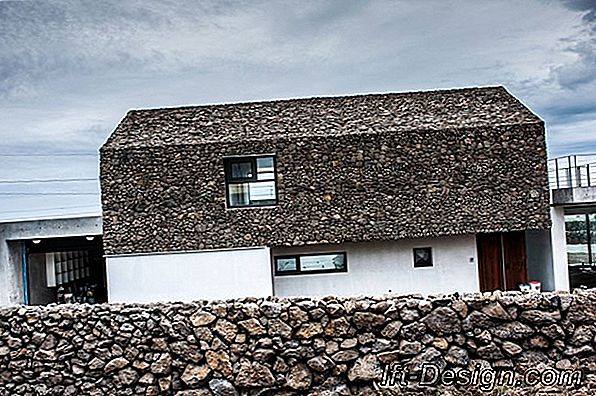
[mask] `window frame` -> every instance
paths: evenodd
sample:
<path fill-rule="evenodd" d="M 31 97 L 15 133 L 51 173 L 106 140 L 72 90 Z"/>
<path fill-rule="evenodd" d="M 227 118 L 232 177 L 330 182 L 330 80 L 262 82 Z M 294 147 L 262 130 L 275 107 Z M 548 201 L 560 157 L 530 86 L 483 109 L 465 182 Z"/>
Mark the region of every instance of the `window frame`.
<path fill-rule="evenodd" d="M 412 249 L 413 259 L 413 268 L 417 269 L 420 268 L 432 268 L 435 266 L 434 261 L 433 249 L 429 246 L 425 246 L 427 247 L 415 247 Z M 417 250 L 428 250 L 429 252 L 430 261 L 430 265 L 416 265 L 416 256 Z"/>
<path fill-rule="evenodd" d="M 347 253 L 344 251 L 335 251 L 333 252 L 322 252 L 310 253 L 294 254 L 274 256 L 273 261 L 275 276 L 307 275 L 312 274 L 341 273 L 348 273 L 348 266 Z M 344 262 L 344 269 L 328 269 L 312 270 L 302 271 L 301 257 L 320 256 L 324 255 L 342 255 Z M 292 271 L 278 271 L 277 263 L 278 259 L 295 259 L 297 269 Z"/>
<path fill-rule="evenodd" d="M 279 201 L 278 184 L 277 161 L 275 154 L 259 154 L 257 155 L 249 155 L 224 157 L 224 176 L 226 200 L 226 209 L 260 208 L 273 207 L 277 206 Z M 249 190 L 251 183 L 261 183 L 263 182 L 273 182 L 275 197 L 274 202 L 269 202 L 265 204 L 230 205 L 230 185 L 241 184 L 249 184 Z M 271 158 L 273 162 L 273 179 L 259 180 L 258 175 L 257 160 L 262 158 Z M 232 163 L 250 162 L 253 173 L 250 178 L 232 178 Z"/>

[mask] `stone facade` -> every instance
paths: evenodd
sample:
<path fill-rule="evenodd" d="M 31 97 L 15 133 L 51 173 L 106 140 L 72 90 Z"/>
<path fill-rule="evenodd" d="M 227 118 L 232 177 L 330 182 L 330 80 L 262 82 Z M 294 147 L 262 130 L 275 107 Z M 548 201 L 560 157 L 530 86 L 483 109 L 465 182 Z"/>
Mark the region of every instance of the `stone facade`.
<path fill-rule="evenodd" d="M 249 299 L 207 302 L 142 305 L 78 305 L 0 308 L 0 395 L 146 395 L 173 394 L 179 396 L 214 395 L 372 395 L 384 365 L 399 363 L 414 371 L 424 362 L 432 362 L 442 369 L 488 367 L 523 371 L 529 368 L 542 370 L 548 367 L 582 371 L 582 385 L 566 390 L 574 394 L 592 394 L 596 371 L 596 292 L 523 294 L 516 292 L 428 297 L 405 296 L 305 299 Z M 514 387 L 510 394 L 526 393 L 523 388 Z M 442 387 L 452 395 L 457 389 Z M 436 394 L 434 388 L 427 388 L 428 394 Z"/>
<path fill-rule="evenodd" d="M 501 87 L 428 93 L 362 96 L 139 111 L 130 112 L 101 150 L 101 177 L 105 250 L 107 254 L 117 254 L 263 246 L 289 246 L 385 240 L 549 228 L 550 223 L 544 124 Z M 227 209 L 223 159 L 228 156 L 276 154 L 278 180 L 278 205 L 270 208 Z"/>

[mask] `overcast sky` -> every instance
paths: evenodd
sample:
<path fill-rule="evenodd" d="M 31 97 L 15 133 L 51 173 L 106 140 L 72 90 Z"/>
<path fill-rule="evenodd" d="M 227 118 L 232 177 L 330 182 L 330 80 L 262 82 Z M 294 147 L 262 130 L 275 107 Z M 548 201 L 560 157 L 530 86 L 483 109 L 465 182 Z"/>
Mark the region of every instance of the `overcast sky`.
<path fill-rule="evenodd" d="M 502 84 L 546 121 L 550 157 L 596 150 L 596 0 L 478 1 L 419 0 L 405 1 L 182 1 L 0 1 L 0 220 L 41 216 L 100 212 L 97 177 L 97 150 L 128 109 L 295 97 L 417 90 Z M 10 183 L 6 180 L 91 179 L 76 182 Z"/>

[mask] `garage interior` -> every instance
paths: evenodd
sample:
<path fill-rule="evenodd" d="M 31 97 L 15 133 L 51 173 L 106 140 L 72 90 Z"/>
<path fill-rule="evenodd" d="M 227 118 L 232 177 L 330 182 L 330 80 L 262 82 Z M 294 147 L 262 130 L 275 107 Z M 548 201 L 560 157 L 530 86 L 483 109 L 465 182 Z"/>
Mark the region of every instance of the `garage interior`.
<path fill-rule="evenodd" d="M 101 236 L 77 236 L 24 240 L 23 242 L 23 268 L 26 274 L 26 282 L 24 283 L 25 303 L 29 305 L 43 305 L 55 303 L 87 303 L 91 304 L 107 302 L 106 274 L 102 240 Z"/>

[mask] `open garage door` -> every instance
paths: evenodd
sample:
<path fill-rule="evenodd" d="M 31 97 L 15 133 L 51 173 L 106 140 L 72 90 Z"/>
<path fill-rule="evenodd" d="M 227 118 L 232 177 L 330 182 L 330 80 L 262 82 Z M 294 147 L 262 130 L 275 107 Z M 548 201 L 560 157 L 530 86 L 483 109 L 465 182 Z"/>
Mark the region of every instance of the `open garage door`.
<path fill-rule="evenodd" d="M 102 240 L 100 236 L 78 236 L 76 237 L 66 237 L 42 239 L 35 239 L 24 241 L 24 248 L 23 257 L 26 274 L 25 292 L 27 296 L 26 301 L 31 305 L 43 305 L 53 303 L 99 303 L 107 301 L 106 294 L 105 263 L 103 256 Z"/>

